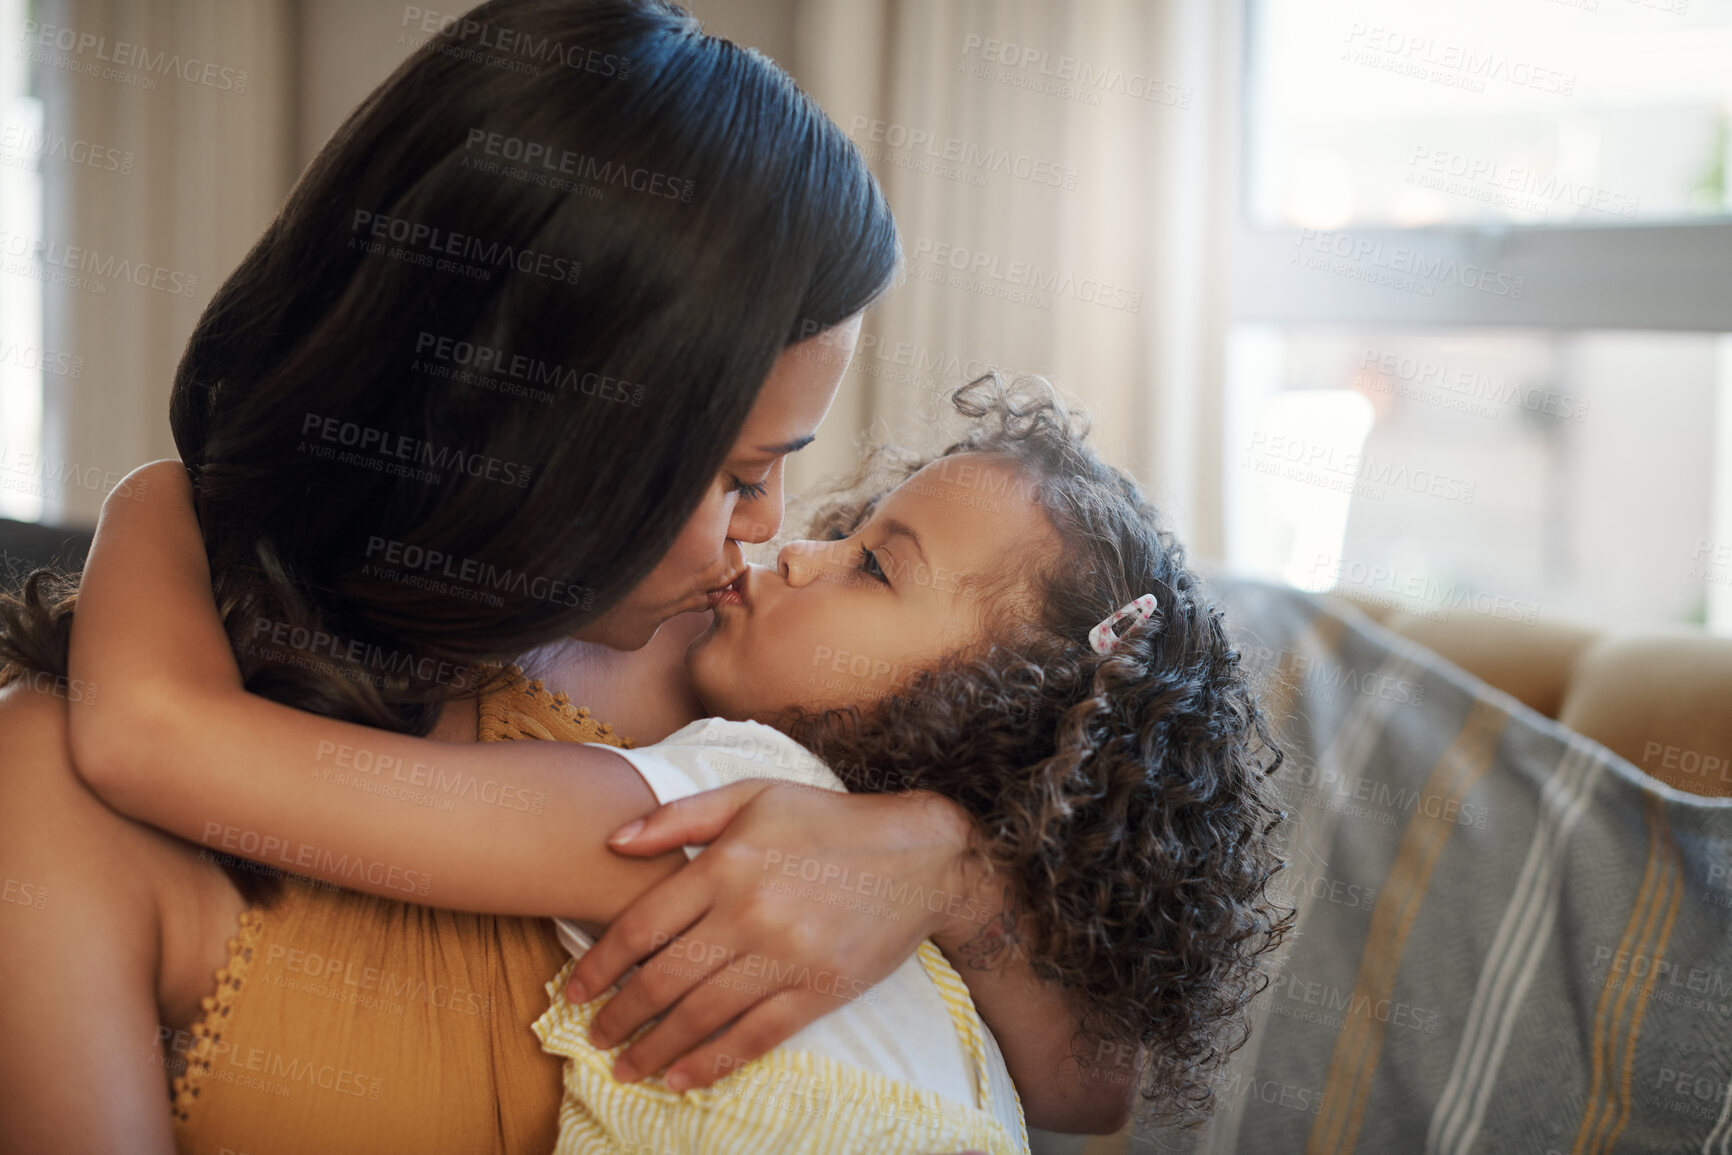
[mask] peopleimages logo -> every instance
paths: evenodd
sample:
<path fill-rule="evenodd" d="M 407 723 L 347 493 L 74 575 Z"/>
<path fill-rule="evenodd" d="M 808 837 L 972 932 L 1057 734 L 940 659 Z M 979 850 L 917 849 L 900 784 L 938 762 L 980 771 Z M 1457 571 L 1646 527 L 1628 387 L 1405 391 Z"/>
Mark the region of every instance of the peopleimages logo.
<path fill-rule="evenodd" d="M 0 489 L 46 496 L 64 492 L 64 487 L 78 488 L 106 495 L 112 494 L 121 498 L 142 497 L 148 489 L 148 480 L 135 481 L 129 476 L 95 466 L 83 466 L 65 459 L 56 460 L 34 449 L 20 450 L 0 443 Z"/>
<path fill-rule="evenodd" d="M 1094 105 L 1101 104 L 1101 93 L 1106 92 L 1181 109 L 1189 108 L 1193 94 L 1190 87 L 1165 79 L 1112 66 L 1101 66 L 1068 54 L 1055 57 L 1048 51 L 971 33 L 965 36 L 962 51 L 964 72 Z M 977 57 L 981 63 L 970 69 L 969 60 Z"/>
<path fill-rule="evenodd" d="M 1132 313 L 1140 312 L 1143 296 L 1141 291 L 1060 269 L 1051 269 L 1019 259 L 1002 259 L 999 255 L 922 237 L 917 239 L 912 250 L 912 263 L 917 271 L 924 267 L 960 275 L 967 280 L 956 282 L 956 286 L 982 291 L 982 287 L 1017 289 L 1040 298 L 1067 297 L 1089 304 Z M 922 280 L 936 279 L 921 275 Z"/>
<path fill-rule="evenodd" d="M 12 341 L 0 341 L 0 365 L 14 365 L 30 371 L 38 371 L 58 376 L 82 377 L 86 360 L 81 356 L 64 352 L 56 352 Z"/>
<path fill-rule="evenodd" d="M 0 163 L 41 171 L 41 161 L 55 159 L 69 163 L 127 175 L 133 173 L 135 156 L 132 152 L 51 133 L 33 134 L 22 125 L 8 123 L 0 133 L 0 149 L 11 156 L 0 155 Z"/>
<path fill-rule="evenodd" d="M 1495 416 L 1497 411 L 1479 402 L 1520 408 L 1578 422 L 1587 420 L 1589 400 L 1494 378 L 1481 372 L 1368 346 L 1362 353 L 1359 367 L 1363 372 L 1355 375 L 1354 382 L 1373 390 L 1437 402 L 1423 390 L 1407 390 L 1401 386 L 1425 387 L 1439 395 L 1453 394 L 1445 406 L 1480 416 Z"/>
<path fill-rule="evenodd" d="M 1510 165 L 1441 148 L 1416 146 L 1404 182 L 1522 211 L 1545 214 L 1562 205 L 1632 219 L 1639 211 L 1639 199 L 1586 183 L 1576 183 L 1555 174 L 1542 175 L 1534 168 Z"/>
<path fill-rule="evenodd" d="M 262 653 L 267 657 L 277 656 L 262 650 L 265 645 L 311 657 L 327 658 L 337 662 L 379 671 L 382 677 L 409 678 L 437 682 L 461 690 L 472 688 L 473 673 L 467 668 L 407 651 L 389 649 L 357 639 L 347 639 L 315 627 L 309 627 L 261 616 L 255 620 L 248 650 Z"/>
<path fill-rule="evenodd" d="M 1488 81 L 1499 81 L 1549 94 L 1567 97 L 1573 94 L 1577 75 L 1465 44 L 1354 21 L 1345 36 L 1350 47 L 1342 57 L 1347 61 L 1483 94 Z"/>
<path fill-rule="evenodd" d="M 478 128 L 469 129 L 465 145 L 466 153 L 479 149 L 484 156 L 517 163 L 528 169 L 534 168 L 602 186 L 610 184 L 650 196 L 685 202 L 693 200 L 695 182 L 642 167 L 633 167 L 544 143 Z M 466 156 L 464 164 L 468 165 L 472 158 Z"/>
<path fill-rule="evenodd" d="M 583 47 L 548 36 L 524 32 L 460 14 L 444 13 L 405 5 L 399 26 L 407 28 L 413 24 L 426 38 L 410 45 L 417 48 L 436 35 L 447 41 L 437 49 L 443 54 L 518 71 L 539 72 L 533 64 L 554 64 L 575 71 L 583 71 L 610 78 L 625 79 L 633 65 L 630 58 Z M 406 43 L 402 35 L 397 43 Z"/>
<path fill-rule="evenodd" d="M 198 286 L 198 276 L 145 262 L 138 262 L 84 246 L 68 245 L 38 237 L 0 230 L 0 257 L 11 259 L 32 258 L 42 266 L 37 278 L 47 280 L 46 274 L 61 271 L 87 275 L 54 280 L 82 290 L 106 293 L 107 283 L 123 282 L 175 295 L 194 296 Z M 31 275 L 28 268 L 7 266 L 7 271 Z"/>
<path fill-rule="evenodd" d="M 918 884 L 868 872 L 858 872 L 842 864 L 766 849 L 761 869 L 766 872 L 777 866 L 781 875 L 802 881 L 883 900 L 897 906 L 918 907 L 933 913 L 944 913 L 975 923 L 989 921 L 974 898 L 955 893 L 927 889 Z"/>
<path fill-rule="evenodd" d="M 652 949 L 662 952 L 663 957 L 685 960 L 697 965 L 706 975 L 715 972 L 718 965 L 725 963 L 724 970 L 738 974 L 748 979 L 764 979 L 763 990 L 766 995 L 782 987 L 799 987 L 851 1001 L 860 1000 L 869 1006 L 876 1004 L 877 987 L 862 980 L 824 970 L 815 971 L 808 965 L 782 961 L 754 952 L 742 955 L 718 943 L 657 931 L 653 934 Z M 722 977 L 717 974 L 707 982 L 719 981 Z"/>
<path fill-rule="evenodd" d="M 1525 296 L 1525 278 L 1476 265 L 1421 253 L 1401 245 L 1386 246 L 1384 242 L 1341 232 L 1304 228 L 1297 235 L 1291 264 L 1429 296 L 1434 294 L 1432 282 L 1457 285 L 1462 288 L 1520 301 Z"/>
<path fill-rule="evenodd" d="M 309 869 L 350 882 L 360 878 L 373 885 L 423 895 L 429 893 L 430 875 L 350 853 L 338 854 L 333 850 L 227 825 L 216 821 L 206 821 L 202 840 L 205 844 L 272 864 L 280 863 L 293 870 L 303 873 Z"/>
<path fill-rule="evenodd" d="M 1370 995 L 1323 982 L 1302 980 L 1284 970 L 1273 977 L 1270 986 L 1273 1013 L 1334 1025 L 1349 1017 L 1373 1020 L 1382 1024 L 1435 1035 L 1441 1030 L 1441 1015 L 1437 1011 L 1387 998 L 1374 1001 Z M 1317 1008 L 1313 1013 L 1289 1006 L 1289 1001 Z"/>
<path fill-rule="evenodd" d="M 1620 942 L 1617 948 L 1603 944 L 1595 945 L 1591 965 L 1596 969 L 1609 966 L 1607 986 L 1631 979 L 1648 981 L 1650 985 L 1665 988 L 1683 987 L 1686 993 L 1705 996 L 1712 1001 L 1701 1004 L 1706 1009 L 1717 1009 L 1724 1015 L 1732 998 L 1732 968 L 1714 963 L 1693 966 L 1662 956 L 1633 951 Z"/>
<path fill-rule="evenodd" d="M 23 37 L 34 61 L 64 67 L 63 63 L 38 57 L 50 49 L 82 57 L 88 52 L 95 61 L 158 76 L 173 76 L 184 81 L 239 94 L 247 91 L 249 74 L 245 71 L 164 52 L 151 53 L 145 46 L 119 40 L 111 42 L 106 38 L 67 27 L 25 20 Z M 98 72 L 111 79 L 131 79 L 126 73 L 109 75 L 112 71 L 90 63 L 76 70 L 89 73 Z"/>
<path fill-rule="evenodd" d="M 379 251 L 385 241 L 393 242 L 407 250 L 424 249 L 426 257 L 441 256 L 474 263 L 470 268 L 484 279 L 491 271 L 509 267 L 521 273 L 576 284 L 581 272 L 581 263 L 561 256 L 513 246 L 403 218 L 357 209 L 353 214 L 351 247 L 362 244 L 361 235 L 369 236 L 376 245 L 369 252 Z M 389 255 L 404 256 L 403 250 L 393 250 Z M 465 271 L 460 265 L 453 271 Z"/>
<path fill-rule="evenodd" d="M 957 137 L 944 137 L 927 130 L 857 115 L 852 118 L 850 136 L 859 144 L 882 144 L 893 150 L 920 153 L 929 158 L 975 170 L 982 174 L 998 172 L 1031 182 L 1075 190 L 1079 171 L 1074 167 L 998 148 L 985 148 Z"/>
<path fill-rule="evenodd" d="M 534 357 L 423 331 L 418 334 L 415 349 L 419 356 L 470 371 L 482 377 L 498 376 L 522 384 L 527 392 L 540 393 L 539 399 L 551 399 L 551 393 L 530 388 L 543 385 L 552 390 L 563 390 L 603 400 L 641 406 L 645 387 L 615 377 L 589 372 L 584 373 Z"/>
<path fill-rule="evenodd" d="M 362 569 L 364 574 L 395 580 L 432 575 L 478 589 L 483 587 L 565 606 L 588 608 L 593 604 L 594 589 L 543 576 L 532 576 L 524 572 L 471 558 L 456 557 L 441 551 L 378 536 L 369 536 L 366 553 L 369 564 Z M 381 564 L 399 567 L 394 571 L 384 571 Z"/>
<path fill-rule="evenodd" d="M 1503 620 L 1530 625 L 1536 623 L 1540 610 L 1538 603 L 1491 593 L 1466 582 L 1444 581 L 1428 574 L 1406 573 L 1391 565 L 1338 558 L 1319 551 L 1312 564 L 1312 574 L 1334 585 L 1351 585 L 1370 592 L 1373 601 L 1384 601 L 1386 594 L 1392 608 L 1438 620 L 1447 620 L 1447 612 L 1460 609 Z"/>
<path fill-rule="evenodd" d="M 1260 430 L 1253 434 L 1243 467 L 1277 477 L 1309 483 L 1381 502 L 1388 490 L 1407 491 L 1470 505 L 1475 499 L 1476 483 L 1453 475 L 1356 452 L 1344 452 L 1338 446 Z"/>
<path fill-rule="evenodd" d="M 312 434 L 322 443 L 339 446 L 436 469 L 452 468 L 476 478 L 483 478 L 522 488 L 528 488 L 532 472 L 531 467 L 451 446 L 439 446 L 432 442 L 308 412 L 303 419 L 302 435 Z"/>

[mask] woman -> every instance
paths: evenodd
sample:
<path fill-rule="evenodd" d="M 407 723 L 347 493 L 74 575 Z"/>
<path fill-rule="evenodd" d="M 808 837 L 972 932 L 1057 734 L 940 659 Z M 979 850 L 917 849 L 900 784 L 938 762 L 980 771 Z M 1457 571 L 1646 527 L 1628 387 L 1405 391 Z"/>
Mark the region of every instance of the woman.
<path fill-rule="evenodd" d="M 804 343 L 850 346 L 858 314 L 891 279 L 896 239 L 881 196 L 850 143 L 763 58 L 702 34 L 681 9 L 653 0 L 502 0 L 479 7 L 415 54 L 341 128 L 201 319 L 177 374 L 170 421 L 193 477 L 213 584 L 250 690 L 285 704 L 388 730 L 473 741 L 481 729 L 475 688 L 491 661 L 524 654 L 551 685 L 580 687 L 599 716 L 644 742 L 659 737 L 656 698 L 631 650 L 680 643 L 662 624 L 703 606 L 740 571 L 737 541 L 766 541 L 780 523 L 782 459 L 813 436 L 845 365 Z M 238 1094 L 283 1148 L 304 1144 L 323 1095 L 359 1094 L 379 1107 L 369 1126 L 420 1150 L 547 1150 L 559 1069 L 527 1032 L 562 955 L 545 920 L 477 915 L 280 883 L 229 858 L 228 824 L 196 798 L 169 800 L 211 835 L 201 850 L 108 810 L 72 773 L 66 713 L 104 700 L 34 692 L 37 678 L 0 690 L 0 868 L 47 901 L 0 910 L 2 1147 L 166 1152 L 177 1134 L 161 1095 L 185 1029 L 262 995 L 232 983 L 249 907 L 289 902 L 330 959 L 384 943 L 442 975 L 455 966 L 491 1015 L 413 1004 L 395 1021 L 338 997 L 296 1001 L 341 1053 L 286 1054 L 267 1037 L 234 1041 L 232 1079 L 203 1084 L 207 1101 Z M 715 850 L 618 917 L 581 978 L 604 985 L 650 954 L 669 903 L 706 902 L 716 944 L 875 982 L 935 927 L 880 924 L 756 888 L 767 845 L 953 892 L 969 887 L 966 825 L 947 803 L 897 796 L 819 798 L 781 786 L 750 796 L 724 790 L 653 824 L 634 852 L 715 840 Z M 657 955 L 609 1007 L 618 1037 L 674 1008 L 627 1058 L 640 1075 L 674 1061 L 695 1086 L 715 1079 L 715 1025 L 736 1059 L 764 1052 L 834 1003 L 809 991 L 763 1000 L 703 982 L 707 969 Z M 1003 1046 L 1034 1126 L 1109 1130 L 1123 1118 L 1128 1084 L 1087 1080 L 1069 1056 L 1075 1019 L 1064 999 L 1004 951 L 963 975 Z M 18 670 L 65 672 L 71 590 L 41 577 L 5 613 L 5 658 Z M 679 856 L 609 858 L 596 833 L 571 832 L 561 866 L 665 875 Z M 319 1070 L 318 1083 L 291 1104 L 252 1084 L 258 1069 Z M 462 871 L 409 896 L 461 908 Z M 604 793 L 591 801 L 598 831 L 630 816 Z M 122 812 L 149 814 L 163 799 L 113 797 Z M 525 743 L 525 761 L 556 762 L 554 743 Z M 425 1087 L 447 1097 L 432 1134 Z M 299 636 L 339 639 L 313 655 L 295 648 Z M 199 1132 L 198 1144 L 241 1149 L 222 1135 Z M 209 1104 L 180 1102 L 184 1126 Z"/>

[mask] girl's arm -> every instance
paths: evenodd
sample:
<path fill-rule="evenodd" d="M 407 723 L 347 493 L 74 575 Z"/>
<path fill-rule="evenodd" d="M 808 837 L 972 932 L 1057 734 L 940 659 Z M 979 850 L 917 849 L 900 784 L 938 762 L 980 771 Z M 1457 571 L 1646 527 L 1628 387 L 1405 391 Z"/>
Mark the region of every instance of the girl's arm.
<path fill-rule="evenodd" d="M 70 737 L 80 775 L 115 809 L 207 848 L 374 894 L 459 909 L 608 921 L 638 892 L 675 870 L 684 859 L 676 852 L 641 862 L 610 853 L 602 841 L 609 830 L 651 810 L 656 800 L 627 761 L 602 749 L 554 742 L 444 743 L 397 734 L 300 711 L 246 692 L 210 594 L 210 577 L 185 470 L 177 461 L 146 466 L 106 502 L 81 585 L 69 657 L 74 676 L 95 689 L 72 715 Z"/>

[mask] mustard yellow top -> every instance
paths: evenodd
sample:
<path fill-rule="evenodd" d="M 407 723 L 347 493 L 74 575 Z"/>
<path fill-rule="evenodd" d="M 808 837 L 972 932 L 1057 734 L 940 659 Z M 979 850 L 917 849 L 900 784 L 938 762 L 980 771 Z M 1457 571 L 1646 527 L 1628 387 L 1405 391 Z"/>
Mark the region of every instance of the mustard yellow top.
<path fill-rule="evenodd" d="M 363 895 L 288 875 L 280 898 L 244 912 L 200 1022 L 164 1040 L 162 1056 L 171 1076 L 177 1144 L 182 1153 L 269 1155 L 377 1155 L 404 1151 L 424 1155 L 545 1155 L 555 1147 L 560 1096 L 560 1061 L 542 1050 L 530 1026 L 548 1007 L 545 982 L 568 961 L 549 920 L 459 913 Z M 509 684 L 482 697 L 479 735 L 483 741 L 533 739 L 630 745 L 584 711 L 513 669 Z"/>

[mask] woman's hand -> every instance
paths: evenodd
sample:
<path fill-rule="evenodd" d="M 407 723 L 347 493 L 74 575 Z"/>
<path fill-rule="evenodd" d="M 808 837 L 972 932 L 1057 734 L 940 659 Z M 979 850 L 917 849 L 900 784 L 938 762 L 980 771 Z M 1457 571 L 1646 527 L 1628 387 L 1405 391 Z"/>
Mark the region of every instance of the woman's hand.
<path fill-rule="evenodd" d="M 804 1026 L 880 982 L 915 951 L 920 941 L 978 915 L 974 895 L 982 872 L 969 860 L 969 819 L 957 804 L 933 795 L 852 795 L 754 779 L 671 802 L 617 834 L 609 845 L 628 855 L 658 854 L 683 844 L 711 843 L 699 858 L 652 888 L 618 917 L 574 970 L 567 998 L 580 1002 L 614 984 L 633 964 L 644 963 L 596 1019 L 591 1038 L 598 1046 L 611 1047 L 660 1014 L 661 1021 L 619 1057 L 615 1076 L 628 1082 L 674 1062 L 666 1081 L 675 1090 L 706 1085 L 774 1048 Z"/>
<path fill-rule="evenodd" d="M 659 1014 L 663 1020 L 623 1054 L 615 1076 L 628 1081 L 672 1063 L 667 1082 L 677 1089 L 706 1085 L 778 1045 L 804 1026 L 886 976 L 930 936 L 955 966 L 1000 1045 L 1030 1127 L 1077 1133 L 1112 1133 L 1126 1125 L 1136 1101 L 1143 1057 L 1089 1047 L 1087 1066 L 1075 1057 L 1083 1014 L 1059 985 L 1036 978 L 1022 944 L 1012 889 L 969 849 L 972 820 L 959 805 L 935 795 L 844 795 L 795 784 L 744 781 L 667 804 L 615 834 L 610 845 L 631 856 L 659 854 L 686 844 L 710 843 L 704 854 L 632 902 L 575 968 L 567 997 L 576 1002 L 611 985 L 634 964 L 644 963 L 596 1018 L 592 1041 L 610 1047 Z"/>

